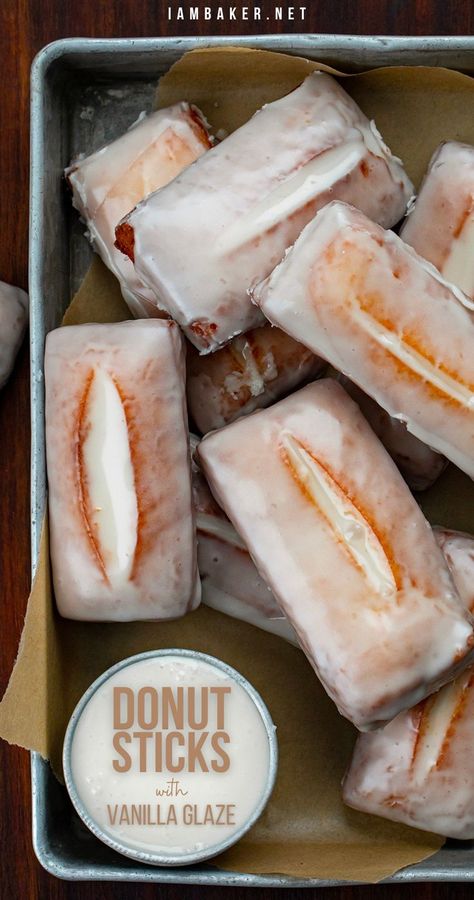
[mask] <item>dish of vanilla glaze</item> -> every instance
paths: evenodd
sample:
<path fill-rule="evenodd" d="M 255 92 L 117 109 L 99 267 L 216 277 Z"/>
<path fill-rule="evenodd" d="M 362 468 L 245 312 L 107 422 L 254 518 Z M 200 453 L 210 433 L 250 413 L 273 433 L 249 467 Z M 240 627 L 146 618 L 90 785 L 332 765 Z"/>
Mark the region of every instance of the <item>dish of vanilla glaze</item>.
<path fill-rule="evenodd" d="M 276 773 L 277 755 L 275 728 L 261 698 L 241 675 L 221 661 L 195 651 L 167 650 L 141 654 L 124 661 L 106 672 L 86 692 L 72 716 L 65 738 L 63 761 L 67 788 L 77 812 L 95 835 L 121 853 L 149 863 L 161 865 L 181 865 L 209 858 L 237 841 L 260 815 L 272 791 Z"/>

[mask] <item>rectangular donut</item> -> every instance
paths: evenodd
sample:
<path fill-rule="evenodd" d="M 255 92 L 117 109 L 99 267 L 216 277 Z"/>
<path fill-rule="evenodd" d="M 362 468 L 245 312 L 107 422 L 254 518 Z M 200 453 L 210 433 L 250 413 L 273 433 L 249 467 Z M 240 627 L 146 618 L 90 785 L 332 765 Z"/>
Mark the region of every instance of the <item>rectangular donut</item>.
<path fill-rule="evenodd" d="M 404 241 L 412 246 L 418 254 L 433 264 L 446 279 L 461 288 L 469 297 L 474 298 L 474 146 L 450 141 L 440 145 L 433 155 L 416 201 L 404 222 L 400 235 Z"/>
<path fill-rule="evenodd" d="M 73 203 L 87 227 L 88 236 L 103 261 L 119 280 L 123 296 L 135 317 L 164 316 L 158 296 L 144 284 L 138 276 L 130 259 L 115 247 L 115 228 L 123 217 L 148 195 L 170 181 L 211 146 L 205 122 L 199 110 L 183 102 L 141 117 L 121 136 L 88 156 L 76 159 L 64 172 L 73 195 Z"/>
<path fill-rule="evenodd" d="M 202 602 L 213 609 L 277 635 L 298 646 L 295 632 L 277 603 L 270 589 L 261 577 L 244 543 L 212 496 L 202 472 L 193 459 L 192 468 L 193 496 L 195 505 L 198 546 L 198 563 L 202 588 Z M 200 442 L 195 436 L 191 434 L 191 446 L 194 451 Z"/>
<path fill-rule="evenodd" d="M 204 437 L 198 448 L 198 458 L 214 495 L 247 546 L 260 573 L 295 630 L 298 640 L 326 689 L 342 713 L 363 731 L 389 720 L 449 680 L 472 659 L 474 641 L 472 620 L 461 604 L 433 533 L 399 472 L 357 407 L 336 381 L 323 378 L 278 403 Z"/>
<path fill-rule="evenodd" d="M 327 364 L 301 344 L 279 329 L 267 324 L 235 337 L 224 347 L 211 354 L 200 355 L 189 343 L 187 357 L 187 398 L 190 414 L 196 426 L 203 434 L 221 427 L 259 408 L 265 408 L 306 381 L 316 378 Z"/>
<path fill-rule="evenodd" d="M 164 306 L 199 350 L 206 353 L 262 322 L 260 311 L 251 304 L 247 292 L 251 285 L 268 275 L 316 211 L 334 197 L 349 201 L 386 226 L 394 225 L 403 215 L 413 189 L 399 160 L 392 156 L 375 127 L 333 77 L 314 72 L 295 91 L 267 105 L 163 189 L 156 192 L 125 217 L 116 232 L 118 246 L 134 260 L 138 276 L 160 297 Z"/>
<path fill-rule="evenodd" d="M 343 203 L 335 202 L 326 206 L 304 230 L 282 263 L 254 291 L 254 298 L 269 319 L 343 373 L 390 414 L 406 423 L 408 430 L 424 443 L 443 454 L 469 475 L 474 478 L 474 318 L 464 293 L 445 281 L 435 268 L 420 257 L 396 235 L 371 222 L 363 213 Z"/>
<path fill-rule="evenodd" d="M 408 431 L 404 423 L 399 419 L 391 417 L 382 407 L 345 376 L 338 373 L 335 377 L 358 405 L 373 430 L 402 473 L 409 486 L 416 491 L 425 490 L 433 484 L 446 468 L 447 460 L 429 446 L 421 441 Z"/>
<path fill-rule="evenodd" d="M 202 588 L 202 602 L 208 606 L 228 615 L 280 636 L 289 642 L 299 646 L 295 632 L 266 584 L 259 573 L 245 544 L 213 497 L 202 473 L 193 458 L 192 467 L 193 495 L 195 508 L 198 544 L 198 563 Z M 474 540 L 471 536 L 441 528 L 434 528 L 433 532 L 446 560 L 449 569 L 456 578 L 456 585 L 461 596 L 470 596 L 470 602 L 465 604 L 470 611 L 474 611 Z M 194 453 L 200 440 L 191 434 L 191 446 Z"/>
<path fill-rule="evenodd" d="M 48 333 L 45 352 L 46 438 L 52 568 L 57 608 L 65 618 L 99 621 L 161 620 L 181 616 L 198 604 L 200 597 L 184 386 L 184 356 L 182 336 L 174 323 L 157 319 L 62 327 Z"/>
<path fill-rule="evenodd" d="M 402 713 L 384 728 L 369 734 L 359 736 L 351 762 L 343 783 L 343 798 L 348 805 L 360 810 L 453 838 L 474 840 L 474 768 L 472 762 L 472 747 L 474 736 L 474 667 L 470 666 L 454 681 L 410 710 Z M 438 539 L 446 557 L 461 598 L 467 609 L 472 609 L 474 600 L 474 540 L 471 536 L 439 530 Z"/>

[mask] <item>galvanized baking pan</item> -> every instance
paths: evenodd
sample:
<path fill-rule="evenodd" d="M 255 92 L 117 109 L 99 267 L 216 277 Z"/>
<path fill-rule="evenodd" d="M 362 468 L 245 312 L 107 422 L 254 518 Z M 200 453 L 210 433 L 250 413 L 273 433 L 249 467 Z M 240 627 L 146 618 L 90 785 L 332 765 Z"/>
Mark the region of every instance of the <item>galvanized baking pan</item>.
<path fill-rule="evenodd" d="M 73 39 L 54 42 L 42 50 L 33 63 L 31 79 L 31 182 L 30 249 L 32 443 L 32 560 L 35 569 L 45 501 L 43 351 L 45 334 L 58 323 L 90 260 L 90 251 L 63 192 L 60 178 L 64 167 L 75 153 L 96 148 L 131 124 L 142 109 L 149 108 L 156 81 L 184 52 L 199 46 L 238 45 L 270 49 L 315 58 L 350 72 L 383 65 L 415 64 L 440 65 L 474 74 L 474 37 L 401 38 L 301 35 L 228 38 L 177 38 L 114 40 Z M 35 851 L 41 864 L 55 877 L 73 880 L 113 880 L 168 883 L 289 887 L 327 885 L 335 882 L 270 875 L 266 876 L 220 871 L 208 865 L 175 870 L 146 867 L 119 855 L 92 836 L 75 815 L 64 788 L 59 785 L 48 766 L 37 754 L 32 754 L 33 838 Z M 403 870 L 388 881 L 474 881 L 474 845 L 452 842 L 424 863 Z"/>

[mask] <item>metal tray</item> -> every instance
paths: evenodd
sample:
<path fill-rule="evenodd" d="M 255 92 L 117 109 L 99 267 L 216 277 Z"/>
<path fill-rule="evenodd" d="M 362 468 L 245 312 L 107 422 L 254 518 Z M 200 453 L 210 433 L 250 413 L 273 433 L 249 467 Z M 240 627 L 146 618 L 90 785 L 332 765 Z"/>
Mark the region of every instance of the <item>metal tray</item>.
<path fill-rule="evenodd" d="M 91 252 L 63 191 L 61 171 L 75 153 L 94 148 L 123 131 L 150 102 L 158 78 L 187 51 L 197 47 L 231 45 L 264 48 L 318 59 L 350 72 L 385 65 L 441 65 L 474 74 L 474 37 L 399 38 L 314 35 L 253 37 L 124 39 L 120 40 L 71 39 L 54 42 L 43 49 L 33 62 L 31 77 L 31 179 L 30 246 L 32 450 L 32 565 L 36 566 L 45 499 L 43 351 L 45 334 L 59 323 L 70 298 L 86 270 Z M 289 887 L 328 885 L 342 882 L 229 872 L 204 865 L 183 869 L 160 869 L 138 864 L 110 850 L 85 829 L 73 810 L 65 790 L 54 777 L 48 764 L 37 754 L 32 754 L 33 845 L 41 865 L 53 875 L 68 880 L 112 880 L 168 883 Z M 451 842 L 427 861 L 399 872 L 388 882 L 439 881 L 474 881 L 474 846 Z"/>

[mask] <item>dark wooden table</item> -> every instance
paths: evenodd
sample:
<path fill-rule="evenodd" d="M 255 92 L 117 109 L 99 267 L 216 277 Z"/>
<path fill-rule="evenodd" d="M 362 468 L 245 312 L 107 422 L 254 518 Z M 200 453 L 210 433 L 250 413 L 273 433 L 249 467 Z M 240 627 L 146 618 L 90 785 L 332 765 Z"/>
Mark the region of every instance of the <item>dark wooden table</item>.
<path fill-rule="evenodd" d="M 29 92 L 29 70 L 33 56 L 45 43 L 66 36 L 115 37 L 199 34 L 248 34 L 273 31 L 372 34 L 470 34 L 474 20 L 474 4 L 469 0 L 292 0 L 296 10 L 306 2 L 305 22 L 297 12 L 294 21 L 274 22 L 273 0 L 233 0 L 236 7 L 261 5 L 263 22 L 208 22 L 168 21 L 168 3 L 176 9 L 178 0 L 45 0 L 2 0 L 0 7 L 0 226 L 0 279 L 27 287 Z M 0 693 L 4 690 L 16 654 L 30 582 L 29 521 L 29 389 L 28 350 L 25 341 L 12 379 L 0 395 L 0 581 L 2 592 L 0 676 Z M 217 900 L 223 889 L 168 887 L 95 883 L 73 884 L 53 880 L 38 864 L 31 848 L 29 758 L 27 753 L 0 743 L 0 786 L 1 802 L 0 831 L 0 898 L 7 900 L 36 900 L 74 898 L 160 898 L 171 900 L 200 897 Z M 472 885 L 427 885 L 348 888 L 317 892 L 292 890 L 285 892 L 288 897 L 332 896 L 333 900 L 349 900 L 364 897 L 388 900 L 403 893 L 407 899 L 438 900 L 448 897 L 466 898 L 472 896 Z M 224 896 L 228 900 L 281 897 L 276 890 L 227 889 Z M 200 0 L 202 6 L 219 7 L 217 0 Z M 188 0 L 180 0 L 184 8 L 190 7 Z"/>

